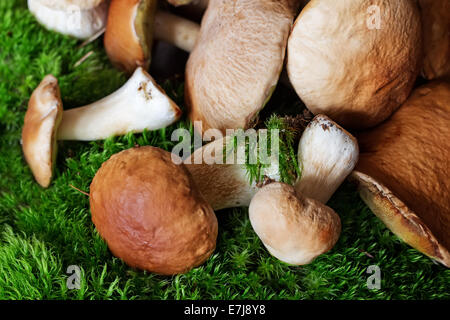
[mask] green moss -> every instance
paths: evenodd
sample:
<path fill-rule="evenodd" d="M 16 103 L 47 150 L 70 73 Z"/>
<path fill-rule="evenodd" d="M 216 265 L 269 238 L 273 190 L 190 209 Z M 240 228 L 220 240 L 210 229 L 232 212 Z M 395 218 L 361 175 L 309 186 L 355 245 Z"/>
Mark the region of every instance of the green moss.
<path fill-rule="evenodd" d="M 24 114 L 32 91 L 47 73 L 52 73 L 59 78 L 65 108 L 79 106 L 96 100 L 114 91 L 126 81 L 126 77 L 112 68 L 106 56 L 100 40 L 80 49 L 78 41 L 47 31 L 37 24 L 26 8 L 26 0 L 0 1 L 0 299 L 265 299 L 450 299 L 450 270 L 435 264 L 429 259 L 403 243 L 387 229 L 360 200 L 353 186 L 345 183 L 329 203 L 341 216 L 343 228 L 339 241 L 332 251 L 320 257 L 310 265 L 302 267 L 289 267 L 270 256 L 253 231 L 249 221 L 246 209 L 235 209 L 218 212 L 219 234 L 216 252 L 205 264 L 184 275 L 165 277 L 131 269 L 120 260 L 112 256 L 91 222 L 88 197 L 73 189 L 70 184 L 89 193 L 89 185 L 98 168 L 113 154 L 137 144 L 159 146 L 169 151 L 173 146 L 170 137 L 173 130 L 179 127 L 193 129 L 186 119 L 164 130 L 120 137 L 90 143 L 72 142 L 60 143 L 55 178 L 50 188 L 45 190 L 36 184 L 22 156 L 20 137 Z M 271 113 L 289 110 L 290 114 L 298 111 L 301 106 L 293 93 L 286 89 L 278 88 L 261 115 L 269 119 Z M 382 274 L 382 290 L 368 291 L 366 284 L 368 266 L 374 264 L 380 266 Z M 68 290 L 66 270 L 69 265 L 78 265 L 81 269 L 81 290 Z M 183 83 L 176 81 L 160 81 L 167 93 L 183 107 Z M 91 49 L 95 53 L 76 69 L 74 64 Z M 362 251 L 370 253 L 372 259 Z"/>

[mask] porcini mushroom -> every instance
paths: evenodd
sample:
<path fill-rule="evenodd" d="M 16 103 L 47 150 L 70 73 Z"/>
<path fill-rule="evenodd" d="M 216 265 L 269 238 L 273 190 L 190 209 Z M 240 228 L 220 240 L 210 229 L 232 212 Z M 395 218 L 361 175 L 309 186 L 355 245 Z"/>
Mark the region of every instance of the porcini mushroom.
<path fill-rule="evenodd" d="M 388 121 L 377 127 L 358 136 L 361 149 L 360 161 L 352 177 L 358 184 L 361 197 L 372 210 L 386 225 L 394 233 L 411 246 L 450 268 L 450 181 L 448 177 L 450 170 L 450 83 L 432 82 L 415 90 L 411 96 Z"/>
<path fill-rule="evenodd" d="M 185 98 L 191 121 L 202 121 L 204 131 L 212 128 L 221 130 L 242 128 L 246 129 L 253 126 L 260 110 L 264 107 L 276 87 L 283 65 L 287 40 L 297 9 L 297 1 L 289 0 L 274 1 L 268 0 L 257 1 L 249 0 L 237 0 L 232 2 L 224 0 L 211 0 L 202 21 L 200 34 L 193 51 L 191 52 L 186 68 Z"/>
<path fill-rule="evenodd" d="M 48 187 L 51 181 L 53 164 L 56 157 L 56 140 L 69 140 L 88 141 L 105 139 L 112 136 L 121 135 L 131 132 L 138 133 L 146 130 L 155 130 L 166 127 L 178 120 L 181 115 L 181 110 L 154 81 L 152 77 L 141 68 L 138 68 L 130 79 L 118 90 L 105 98 L 86 106 L 63 111 L 59 88 L 56 78 L 50 75 L 45 78 L 32 94 L 26 115 L 22 135 L 22 140 L 25 157 L 31 168 L 38 182 L 44 187 Z"/>
<path fill-rule="evenodd" d="M 105 27 L 107 18 L 108 0 L 28 0 L 28 6 L 30 11 L 36 18 L 39 22 L 51 30 L 78 38 L 83 39 L 89 38 L 97 33 Z"/>
<path fill-rule="evenodd" d="M 275 182 L 262 187 L 252 199 L 249 208 L 249 216 L 252 227 L 270 253 L 278 259 L 292 265 L 302 265 L 311 263 L 316 257 L 330 250 L 338 240 L 341 230 L 341 224 L 339 216 L 331 209 L 318 201 L 305 197 L 288 184 Z"/>
<path fill-rule="evenodd" d="M 121 135 L 131 132 L 138 133 L 146 130 L 157 130 L 168 126 L 178 120 L 181 115 L 181 111 L 177 105 L 166 95 L 162 88 L 158 86 L 151 76 L 141 68 L 137 68 L 133 75 L 120 89 L 108 96 L 98 101 L 86 106 L 64 111 L 63 118 L 58 133 L 58 140 L 67 140 L 88 141 L 105 139 L 112 136 Z"/>
<path fill-rule="evenodd" d="M 323 203 L 327 202 L 347 176 L 351 173 L 357 163 L 359 150 L 356 139 L 330 119 L 323 115 L 319 115 L 314 118 L 303 133 L 299 143 L 298 162 L 301 167 L 301 175 L 294 185 L 298 192 L 309 198 L 314 199 Z M 225 138 L 216 140 L 194 151 L 194 153 L 183 162 L 191 173 L 205 199 L 211 204 L 214 210 L 235 207 L 248 206 L 253 197 L 259 189 L 255 182 L 250 183 L 245 165 L 234 162 L 230 164 L 217 162 L 216 159 L 222 159 L 222 153 L 230 143 L 231 136 L 226 136 Z M 280 177 L 278 158 L 270 158 L 271 164 L 265 168 L 263 174 L 272 180 L 279 181 Z M 242 148 L 243 144 L 236 147 Z"/>
<path fill-rule="evenodd" d="M 189 51 L 193 48 L 200 28 L 198 24 L 188 20 L 163 11 L 157 11 L 157 0 L 112 0 L 109 8 L 108 19 L 104 40 L 105 49 L 112 63 L 119 68 L 131 74 L 139 66 L 146 68 L 150 65 L 152 44 L 154 37 L 159 40 L 167 41 L 184 50 Z"/>
<path fill-rule="evenodd" d="M 123 151 L 113 156 L 105 162 L 95 176 L 90 187 L 90 205 L 93 223 L 113 254 L 121 259 L 130 266 L 164 275 L 184 273 L 206 261 L 215 249 L 218 227 L 216 217 L 211 207 L 201 195 L 186 168 L 182 165 L 173 164 L 171 153 L 152 147 L 140 147 Z"/>
<path fill-rule="evenodd" d="M 446 0 L 419 0 L 419 4 L 421 12 L 423 30 L 424 52 L 424 63 L 422 73 L 426 79 L 434 79 L 447 76 L 450 76 L 450 1 Z"/>
<path fill-rule="evenodd" d="M 415 1 L 317 0 L 311 0 L 302 11 L 295 23 L 288 42 L 287 72 L 292 85 L 301 99 L 314 114 L 325 114 L 346 128 L 367 128 L 377 125 L 390 116 L 407 98 L 410 93 L 420 69 L 422 54 L 422 43 L 420 15 Z"/>
<path fill-rule="evenodd" d="M 56 77 L 48 75 L 42 81 L 33 93 L 29 101 L 28 108 L 25 116 L 21 142 L 25 158 L 37 182 L 43 187 L 48 187 L 51 181 L 57 152 L 56 133 L 62 117 L 63 111 L 59 87 Z"/>

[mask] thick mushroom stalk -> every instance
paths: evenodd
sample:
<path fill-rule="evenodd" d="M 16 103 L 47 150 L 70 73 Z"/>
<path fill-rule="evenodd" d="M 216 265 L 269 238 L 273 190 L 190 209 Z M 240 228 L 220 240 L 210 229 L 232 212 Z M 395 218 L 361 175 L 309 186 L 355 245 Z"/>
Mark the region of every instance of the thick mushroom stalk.
<path fill-rule="evenodd" d="M 211 0 L 203 18 L 199 37 L 187 63 L 186 72 L 185 98 L 189 111 L 189 116 L 192 121 L 202 121 L 204 131 L 212 128 L 221 130 L 242 128 L 247 129 L 254 125 L 259 113 L 270 98 L 278 82 L 283 66 L 287 42 L 294 18 L 297 12 L 297 1 L 287 0 L 274 1 L 268 0 L 257 1 L 251 0 L 236 0 L 231 3 L 227 0 Z"/>
<path fill-rule="evenodd" d="M 275 182 L 262 187 L 253 198 L 249 207 L 249 216 L 253 229 L 271 254 L 283 262 L 293 265 L 303 265 L 311 263 L 316 257 L 330 250 L 338 240 L 341 230 L 341 224 L 339 216 L 330 208 L 319 202 L 305 197 L 291 186 L 287 184 Z"/>
<path fill-rule="evenodd" d="M 62 0 L 58 1 L 50 0 L 28 0 L 28 6 L 30 11 L 40 23 L 49 29 L 60 33 L 82 39 L 89 38 L 97 33 L 105 27 L 107 18 L 108 0 Z"/>
<path fill-rule="evenodd" d="M 450 268 L 450 181 L 448 177 L 450 169 L 450 84 L 443 82 L 432 82 L 415 90 L 411 96 L 390 119 L 374 129 L 358 134 L 361 151 L 360 160 L 352 177 L 357 183 L 361 197 L 372 210 L 386 225 L 394 233 L 411 246 Z"/>
<path fill-rule="evenodd" d="M 325 203 L 337 189 L 344 180 L 352 171 L 358 160 L 358 148 L 355 138 L 331 120 L 320 114 L 314 118 L 302 136 L 299 146 L 298 162 L 301 167 L 302 174 L 300 179 L 295 184 L 296 191 L 307 197 Z M 253 197 L 259 189 L 255 184 L 250 184 L 246 166 L 242 164 L 230 164 L 213 162 L 215 158 L 221 159 L 221 155 L 216 158 L 216 153 L 228 145 L 231 138 L 228 136 L 223 139 L 217 140 L 198 149 L 188 158 L 184 162 L 205 197 L 215 210 L 234 207 L 248 206 Z M 271 164 L 264 173 L 270 180 L 280 181 L 279 163 L 277 158 L 271 158 Z"/>
<path fill-rule="evenodd" d="M 358 142 L 353 136 L 340 126 L 326 116 L 322 115 L 318 115 L 313 119 L 305 130 L 300 140 L 298 151 L 298 161 L 302 166 L 302 175 L 300 180 L 295 183 L 295 189 L 304 196 L 315 199 L 323 203 L 327 202 L 346 178 L 354 169 L 358 161 L 359 153 Z"/>
<path fill-rule="evenodd" d="M 185 166 L 188 168 L 205 199 L 210 203 L 214 210 L 218 210 L 235 207 L 248 207 L 252 198 L 258 190 L 256 183 L 250 183 L 245 164 L 234 164 L 220 163 L 227 151 L 226 149 L 230 144 L 232 136 L 228 136 L 214 141 L 194 151 L 192 155 L 184 161 Z M 273 180 L 279 180 L 278 165 L 276 159 L 273 159 L 273 164 L 264 170 L 264 175 Z M 244 146 L 242 144 L 237 147 L 236 154 L 239 154 Z"/>
<path fill-rule="evenodd" d="M 165 93 L 156 83 L 150 75 L 141 68 L 138 68 L 130 79 L 120 89 L 108 96 L 96 102 L 86 106 L 64 111 L 63 118 L 58 133 L 58 140 L 73 140 L 84 141 L 101 140 L 112 136 L 121 135 L 131 132 L 137 133 L 146 130 L 157 130 L 168 126 L 178 120 L 181 115 L 181 110 Z"/>
<path fill-rule="evenodd" d="M 37 182 L 44 188 L 48 187 L 51 181 L 57 152 L 56 133 L 62 117 L 63 111 L 58 83 L 55 77 L 48 74 L 34 91 L 29 101 L 28 108 L 25 116 L 22 134 L 22 146 L 25 158 Z"/>

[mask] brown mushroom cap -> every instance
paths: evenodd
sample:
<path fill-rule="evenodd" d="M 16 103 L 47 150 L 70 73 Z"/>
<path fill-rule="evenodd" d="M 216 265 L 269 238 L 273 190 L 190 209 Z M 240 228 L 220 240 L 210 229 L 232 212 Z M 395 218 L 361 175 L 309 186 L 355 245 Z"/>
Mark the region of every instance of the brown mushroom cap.
<path fill-rule="evenodd" d="M 189 58 L 186 68 L 186 102 L 190 110 L 189 116 L 192 121 L 203 121 L 203 131 L 212 128 L 221 130 L 252 127 L 255 119 L 270 97 L 278 81 L 283 65 L 287 40 L 296 11 L 296 1 L 288 0 L 273 1 L 269 0 L 256 1 L 252 0 L 211 0 L 202 22 L 200 34 L 195 47 Z"/>
<path fill-rule="evenodd" d="M 29 101 L 28 108 L 25 115 L 24 124 L 22 132 L 22 146 L 25 158 L 33 173 L 36 180 L 41 186 L 45 188 L 49 186 L 52 178 L 57 149 L 56 136 L 57 130 L 62 118 L 63 110 L 59 87 L 57 79 L 51 75 L 47 75 L 34 91 Z"/>
<path fill-rule="evenodd" d="M 340 217 L 332 209 L 315 200 L 304 197 L 291 186 L 287 184 L 275 182 L 267 185 L 260 189 L 253 198 L 250 204 L 249 211 L 250 220 L 253 228 L 270 253 L 282 261 L 294 265 L 302 265 L 310 263 L 318 256 L 330 250 L 338 240 L 341 229 Z"/>
<path fill-rule="evenodd" d="M 116 67 L 129 73 L 133 73 L 137 67 L 142 67 L 146 70 L 150 64 L 153 35 L 154 20 L 157 7 L 157 1 L 153 0 L 112 0 L 109 9 L 107 24 L 104 39 L 105 49 L 111 61 Z"/>
<path fill-rule="evenodd" d="M 297 19 L 288 42 L 287 70 L 291 83 L 302 100 L 314 114 L 325 114 L 347 128 L 368 128 L 381 122 L 391 115 L 407 98 L 419 72 L 422 55 L 420 16 L 415 2 L 406 0 L 391 1 L 379 0 L 372 1 L 360 0 L 311 0 L 303 10 Z M 375 21 L 371 21 L 371 15 L 377 11 L 370 11 L 371 5 L 380 7 L 380 28 L 376 29 Z"/>
<path fill-rule="evenodd" d="M 434 82 L 418 88 L 399 110 L 386 122 L 372 130 L 358 135 L 361 151 L 360 160 L 353 178 L 359 182 L 360 193 L 363 199 L 377 216 L 398 236 L 416 249 L 450 267 L 450 181 L 448 177 L 450 169 L 450 83 Z"/>
<path fill-rule="evenodd" d="M 201 195 L 184 165 L 175 165 L 169 152 L 153 147 L 141 147 L 127 150 L 114 155 L 104 163 L 93 179 L 90 189 L 90 203 L 93 221 L 99 233 L 106 241 L 112 253 L 126 262 L 129 266 L 161 274 L 169 275 L 186 272 L 207 260 L 215 248 L 218 229 L 216 217 L 211 207 Z"/>
<path fill-rule="evenodd" d="M 422 74 L 428 79 L 433 79 L 446 76 L 450 76 L 450 0 L 419 0 L 421 12 L 424 38 L 424 64 Z"/>

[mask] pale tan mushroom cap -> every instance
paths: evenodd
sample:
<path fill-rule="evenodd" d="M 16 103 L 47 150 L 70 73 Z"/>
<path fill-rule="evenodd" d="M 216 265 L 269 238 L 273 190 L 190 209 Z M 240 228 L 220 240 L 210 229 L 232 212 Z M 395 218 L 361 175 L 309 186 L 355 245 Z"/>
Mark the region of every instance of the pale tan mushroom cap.
<path fill-rule="evenodd" d="M 424 41 L 424 64 L 422 72 L 427 79 L 433 79 L 446 76 L 450 76 L 450 0 L 419 0 L 423 25 Z"/>
<path fill-rule="evenodd" d="M 251 127 L 259 112 L 270 97 L 278 81 L 283 65 L 287 40 L 296 11 L 292 2 L 287 0 L 276 1 L 262 0 L 264 1 L 244 0 L 231 1 L 227 0 L 211 0 L 203 19 L 200 34 L 195 47 L 189 58 L 186 69 L 186 101 L 189 108 L 191 121 L 203 121 L 203 129 L 215 128 L 220 130 Z"/>
<path fill-rule="evenodd" d="M 373 126 L 386 119 L 408 96 L 419 72 L 422 55 L 420 14 L 414 1 L 404 0 L 389 1 L 379 0 L 370 1 L 362 0 L 312 0 L 302 11 L 296 22 L 288 42 L 288 55 L 287 70 L 291 83 L 302 100 L 314 114 L 325 114 L 346 128 L 365 128 Z M 375 7 L 370 6 L 377 6 L 380 10 L 380 28 L 376 29 L 376 20 L 372 20 L 372 15 L 377 13 Z"/>
<path fill-rule="evenodd" d="M 332 209 L 315 200 L 304 197 L 291 186 L 283 183 L 276 182 L 265 186 L 259 190 L 250 203 L 249 212 L 250 220 L 253 228 L 270 253 L 280 260 L 289 264 L 302 265 L 310 263 L 318 256 L 330 250 L 338 240 L 341 229 L 340 217 Z"/>
<path fill-rule="evenodd" d="M 372 130 L 358 135 L 361 151 L 360 160 L 353 178 L 359 182 L 360 193 L 363 199 L 378 217 L 398 236 L 416 249 L 450 267 L 450 181 L 448 177 L 450 169 L 450 83 L 434 82 L 418 88 L 399 110 L 386 122 Z"/>
<path fill-rule="evenodd" d="M 58 83 L 56 78 L 51 75 L 47 75 L 42 81 L 32 94 L 25 117 L 22 133 L 22 146 L 25 158 L 31 169 L 35 178 L 40 185 L 45 188 L 49 186 L 52 178 L 54 163 L 56 159 L 56 151 L 57 147 L 56 140 L 56 132 L 61 121 L 63 110 Z"/>

